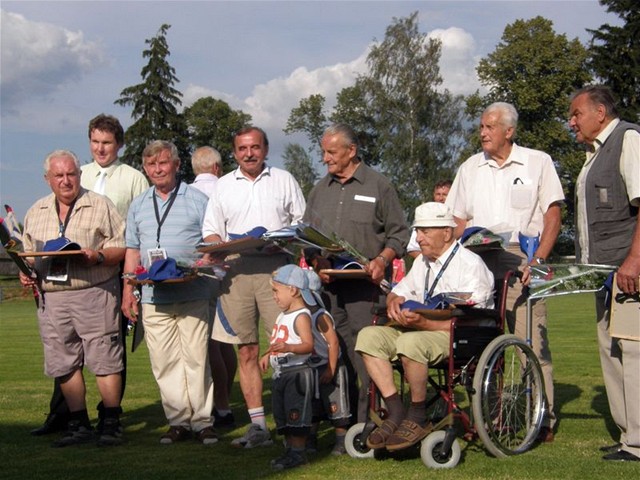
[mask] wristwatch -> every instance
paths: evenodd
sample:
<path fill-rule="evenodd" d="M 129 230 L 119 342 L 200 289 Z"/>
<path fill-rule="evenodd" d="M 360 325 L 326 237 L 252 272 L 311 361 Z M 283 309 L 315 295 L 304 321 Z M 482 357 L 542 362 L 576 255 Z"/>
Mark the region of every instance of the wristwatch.
<path fill-rule="evenodd" d="M 537 264 L 541 265 L 546 263 L 546 260 L 544 258 L 540 257 L 533 257 L 533 259 Z"/>
<path fill-rule="evenodd" d="M 97 254 L 97 256 L 96 265 L 100 265 L 104 262 L 105 258 L 105 257 L 102 252 L 98 251 Z"/>

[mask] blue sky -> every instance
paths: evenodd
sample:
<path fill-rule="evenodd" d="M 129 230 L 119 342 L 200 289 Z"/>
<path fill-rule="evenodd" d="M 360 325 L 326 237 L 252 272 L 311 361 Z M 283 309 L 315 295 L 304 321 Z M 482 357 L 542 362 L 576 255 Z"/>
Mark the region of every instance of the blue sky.
<path fill-rule="evenodd" d="M 167 38 L 171 53 L 169 61 L 176 71 L 185 107 L 201 97 L 212 95 L 253 116 L 254 123 L 266 129 L 271 139 L 270 164 L 281 166 L 280 156 L 286 143 L 300 139 L 282 134 L 289 112 L 301 99 L 315 93 L 324 94 L 330 107 L 337 91 L 352 84 L 356 74 L 364 72 L 367 51 L 374 40 L 381 40 L 393 17 L 405 17 L 418 10 L 420 30 L 443 41 L 441 69 L 446 87 L 456 93 L 468 94 L 480 88 L 475 71 L 476 63 L 496 47 L 507 24 L 541 15 L 553 21 L 555 31 L 586 43 L 590 37 L 585 28 L 595 29 L 604 23 L 619 24 L 618 17 L 608 14 L 596 0 L 503 1 L 243 1 L 1 1 L 0 122 L 0 204 L 11 204 L 21 219 L 30 205 L 50 191 L 42 178 L 42 162 L 47 153 L 60 147 L 75 151 L 84 163 L 90 161 L 86 127 L 90 118 L 103 111 L 117 116 L 126 127 L 131 124 L 130 109 L 113 105 L 123 88 L 140 82 L 145 40 L 154 36 L 163 22 L 171 25 Z"/>

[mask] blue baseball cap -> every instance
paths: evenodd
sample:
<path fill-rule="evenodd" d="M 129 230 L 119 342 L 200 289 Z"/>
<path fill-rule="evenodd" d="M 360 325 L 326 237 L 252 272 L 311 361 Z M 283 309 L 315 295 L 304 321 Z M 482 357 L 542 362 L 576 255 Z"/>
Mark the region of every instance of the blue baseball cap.
<path fill-rule="evenodd" d="M 137 275 L 138 280 L 150 280 L 156 282 L 160 282 L 171 279 L 184 278 L 184 273 L 177 265 L 175 259 L 171 258 L 165 258 L 167 259 L 158 260 L 153 263 L 147 272 L 143 272 Z"/>
<path fill-rule="evenodd" d="M 81 246 L 77 243 L 72 241 L 66 237 L 62 236 L 51 240 L 49 240 L 44 244 L 43 251 L 48 252 L 66 251 L 81 250 Z"/>
<path fill-rule="evenodd" d="M 317 304 L 316 300 L 309 287 L 309 280 L 305 270 L 298 266 L 293 264 L 289 264 L 281 267 L 275 272 L 272 279 L 274 282 L 298 288 L 305 303 L 312 306 Z"/>
<path fill-rule="evenodd" d="M 307 276 L 309 287 L 311 293 L 316 301 L 316 304 L 324 308 L 324 303 L 321 297 L 321 292 L 322 284 L 320 278 L 315 271 L 308 269 L 302 269 Z"/>

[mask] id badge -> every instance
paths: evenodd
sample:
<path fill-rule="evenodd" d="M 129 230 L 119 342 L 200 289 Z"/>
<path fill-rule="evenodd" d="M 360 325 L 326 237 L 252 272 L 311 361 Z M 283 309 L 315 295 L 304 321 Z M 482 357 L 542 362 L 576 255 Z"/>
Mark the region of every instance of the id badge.
<path fill-rule="evenodd" d="M 54 257 L 50 262 L 46 277 L 46 281 L 57 282 L 65 282 L 68 280 L 69 258 L 58 257 Z"/>
<path fill-rule="evenodd" d="M 163 248 L 154 248 L 156 249 L 151 249 L 147 250 L 148 259 L 149 261 L 149 265 L 153 264 L 156 261 L 161 260 L 165 260 L 167 257 L 166 250 Z"/>

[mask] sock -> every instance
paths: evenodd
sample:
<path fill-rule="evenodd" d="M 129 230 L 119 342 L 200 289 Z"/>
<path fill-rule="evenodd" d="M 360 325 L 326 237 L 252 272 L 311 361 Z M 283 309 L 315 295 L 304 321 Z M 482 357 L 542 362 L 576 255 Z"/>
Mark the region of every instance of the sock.
<path fill-rule="evenodd" d="M 216 411 L 220 417 L 225 417 L 233 412 L 229 409 L 217 409 L 216 407 Z"/>
<path fill-rule="evenodd" d="M 426 406 L 425 402 L 411 402 L 406 418 L 413 421 L 417 423 L 423 427 L 426 425 Z"/>
<path fill-rule="evenodd" d="M 344 446 L 345 444 L 345 440 L 346 434 L 344 433 L 340 433 L 336 432 L 335 441 L 335 445 L 338 446 Z"/>
<path fill-rule="evenodd" d="M 105 407 L 104 410 L 104 418 L 119 418 L 119 414 L 123 411 L 120 407 Z"/>
<path fill-rule="evenodd" d="M 251 422 L 260 426 L 263 430 L 267 430 L 265 414 L 263 406 L 255 408 L 249 409 L 248 410 Z"/>
<path fill-rule="evenodd" d="M 401 423 L 404 417 L 404 409 L 401 398 L 397 392 L 387 397 L 383 398 L 389 414 L 388 419 L 398 425 Z"/>

